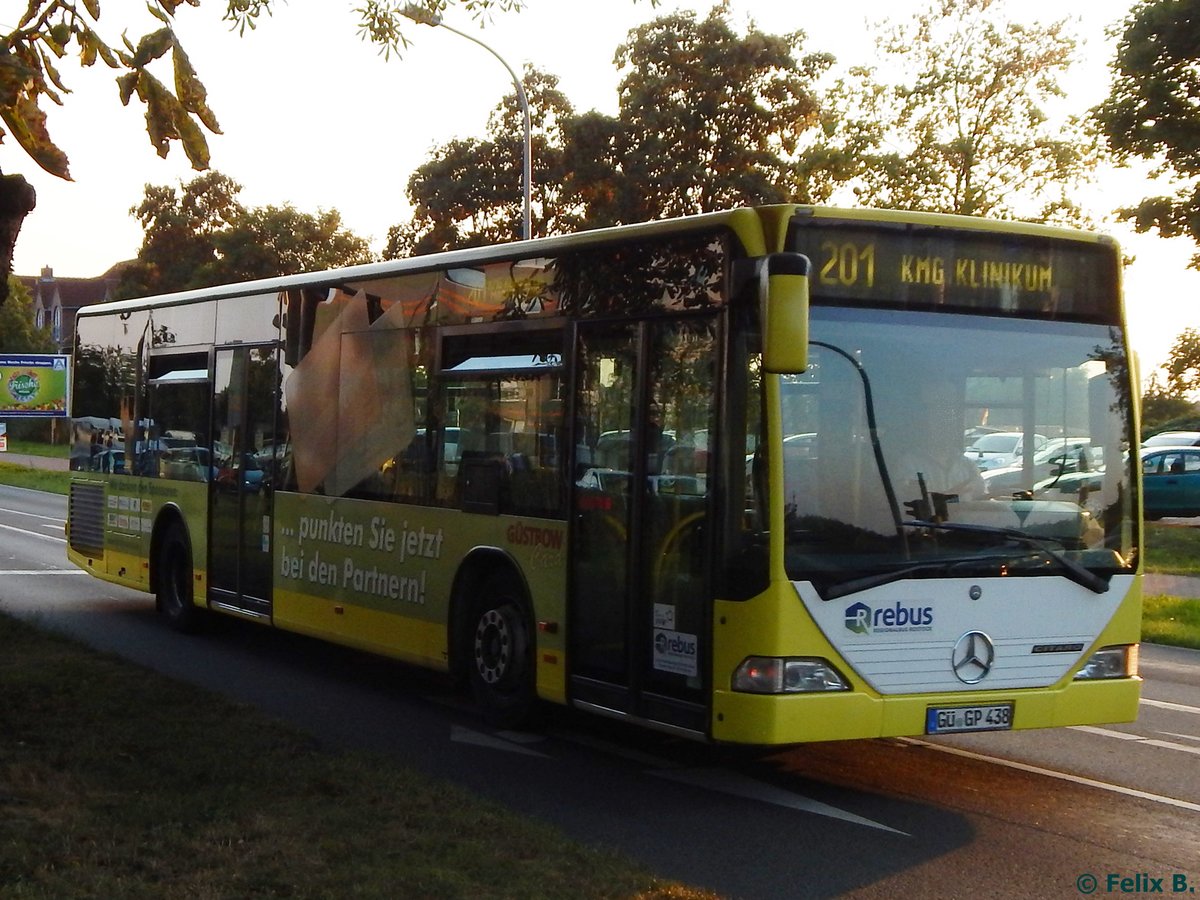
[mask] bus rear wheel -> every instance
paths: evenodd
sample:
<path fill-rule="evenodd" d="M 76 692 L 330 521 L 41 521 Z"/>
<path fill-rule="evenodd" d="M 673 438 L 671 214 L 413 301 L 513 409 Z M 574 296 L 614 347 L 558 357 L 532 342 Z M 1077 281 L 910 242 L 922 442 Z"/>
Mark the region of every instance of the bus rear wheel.
<path fill-rule="evenodd" d="M 194 606 L 192 560 L 190 544 L 185 528 L 178 522 L 173 522 L 167 526 L 160 543 L 157 558 L 157 606 L 173 629 L 181 632 L 190 633 L 196 631 L 201 623 L 201 611 Z"/>
<path fill-rule="evenodd" d="M 532 716 L 536 701 L 534 650 L 528 619 L 518 590 L 509 577 L 495 576 L 485 582 L 479 596 L 472 604 L 466 637 L 467 670 L 473 696 L 490 722 L 500 727 L 514 727 L 528 721 Z"/>

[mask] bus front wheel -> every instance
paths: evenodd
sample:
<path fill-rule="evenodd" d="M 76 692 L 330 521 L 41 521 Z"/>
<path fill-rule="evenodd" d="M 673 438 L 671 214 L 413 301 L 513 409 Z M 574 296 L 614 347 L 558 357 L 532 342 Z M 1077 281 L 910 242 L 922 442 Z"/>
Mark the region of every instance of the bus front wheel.
<path fill-rule="evenodd" d="M 471 608 L 466 645 L 468 659 L 467 670 L 473 696 L 491 723 L 501 727 L 513 727 L 527 721 L 531 717 L 536 701 L 534 650 L 530 629 L 519 591 L 507 576 L 494 576 L 485 583 Z"/>
<path fill-rule="evenodd" d="M 186 530 L 178 521 L 169 524 L 162 537 L 157 556 L 157 607 L 174 630 L 186 633 L 194 632 L 200 626 L 201 614 L 193 602 L 193 579 L 191 549 Z"/>

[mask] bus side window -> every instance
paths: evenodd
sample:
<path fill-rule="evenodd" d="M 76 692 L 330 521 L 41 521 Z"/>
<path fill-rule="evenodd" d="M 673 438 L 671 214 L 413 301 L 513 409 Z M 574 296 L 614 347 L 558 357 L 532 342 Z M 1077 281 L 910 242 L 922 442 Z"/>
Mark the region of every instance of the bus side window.
<path fill-rule="evenodd" d="M 564 382 L 562 368 L 563 329 L 505 330 L 470 336 L 451 334 L 444 336 L 440 360 L 443 369 L 433 416 L 443 423 L 438 443 L 437 505 L 480 511 L 549 517 L 561 517 L 565 493 L 561 446 Z"/>

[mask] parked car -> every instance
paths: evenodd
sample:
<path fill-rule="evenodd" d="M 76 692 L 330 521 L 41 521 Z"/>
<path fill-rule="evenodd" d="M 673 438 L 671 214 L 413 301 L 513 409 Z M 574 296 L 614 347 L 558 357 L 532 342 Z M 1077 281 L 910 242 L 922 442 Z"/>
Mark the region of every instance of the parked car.
<path fill-rule="evenodd" d="M 1168 516 L 1183 516 L 1188 517 L 1200 515 L 1200 445 L 1177 448 L 1166 448 L 1154 447 L 1143 449 L 1141 455 L 1143 470 L 1143 501 L 1145 518 L 1152 520 Z"/>
<path fill-rule="evenodd" d="M 1005 429 L 981 425 L 964 428 L 964 448 L 968 447 L 981 437 L 985 435 L 996 433 L 1003 431 Z"/>
<path fill-rule="evenodd" d="M 1054 438 L 1034 454 L 1032 471 L 1028 471 L 1020 461 L 1013 465 L 986 470 L 981 473 L 988 495 L 994 497 L 1006 497 L 1017 491 L 1043 481 L 1055 475 L 1063 475 L 1071 472 L 1092 470 L 1102 466 L 1101 447 L 1090 447 L 1090 438 Z"/>
<path fill-rule="evenodd" d="M 1026 435 L 1022 432 L 997 432 L 979 437 L 965 452 L 965 456 L 977 465 L 981 471 L 1013 465 L 1021 462 L 1024 454 Z M 1035 433 L 1032 437 L 1035 452 L 1046 445 L 1047 437 Z"/>
<path fill-rule="evenodd" d="M 239 480 L 245 492 L 256 493 L 263 487 L 265 480 L 265 473 L 252 453 L 243 451 L 240 455 L 240 461 L 235 461 L 232 455 L 218 456 L 214 459 L 212 480 L 221 488 L 227 490 L 236 489 Z"/>
<path fill-rule="evenodd" d="M 1168 431 L 1152 435 L 1142 442 L 1142 448 L 1157 447 L 1169 447 L 1200 446 L 1200 432 L 1192 431 Z"/>

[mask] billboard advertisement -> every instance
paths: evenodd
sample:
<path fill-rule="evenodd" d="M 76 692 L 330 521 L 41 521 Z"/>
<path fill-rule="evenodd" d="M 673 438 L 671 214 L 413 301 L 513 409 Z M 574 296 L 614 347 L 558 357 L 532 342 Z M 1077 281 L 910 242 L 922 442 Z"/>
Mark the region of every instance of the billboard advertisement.
<path fill-rule="evenodd" d="M 35 354 L 0 354 L 0 418 L 29 417 L 64 417 L 68 416 L 69 357 L 65 355 Z"/>

